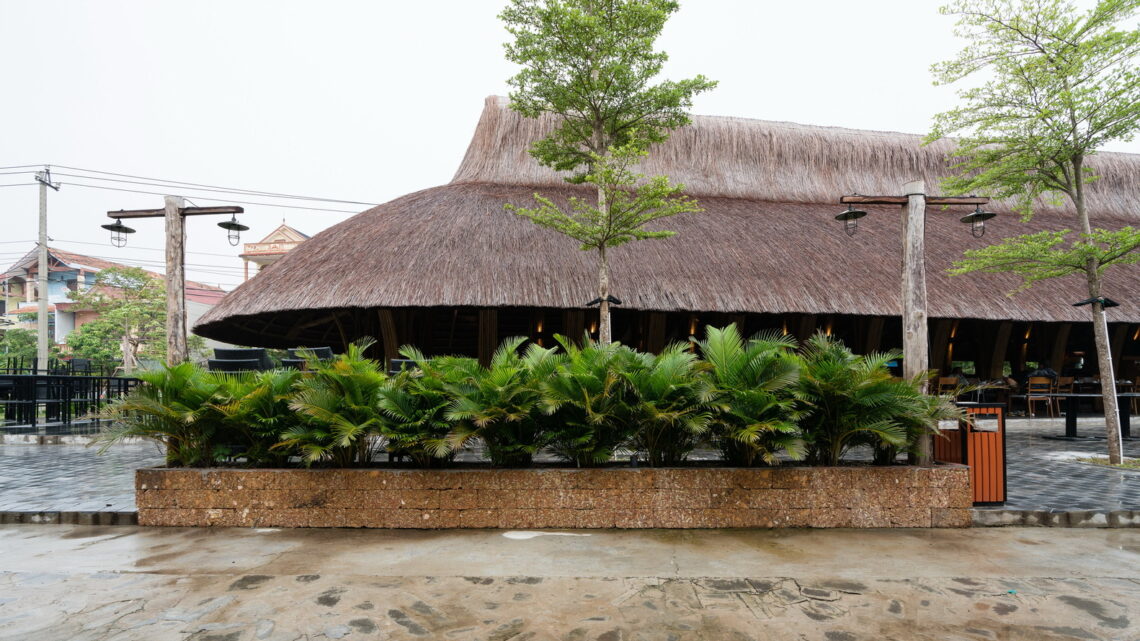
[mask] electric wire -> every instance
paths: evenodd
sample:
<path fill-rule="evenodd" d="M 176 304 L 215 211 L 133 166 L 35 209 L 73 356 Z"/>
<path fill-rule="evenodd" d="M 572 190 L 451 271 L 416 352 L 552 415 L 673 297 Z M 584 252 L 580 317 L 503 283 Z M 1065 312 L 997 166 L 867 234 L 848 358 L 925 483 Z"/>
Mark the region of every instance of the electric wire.
<path fill-rule="evenodd" d="M 355 210 L 348 210 L 268 203 L 215 198 L 207 196 L 196 195 L 193 197 L 206 201 L 231 203 L 290 209 L 356 214 L 361 212 Z M 69 182 L 61 184 L 69 186 L 134 193 L 153 195 L 171 195 L 167 192 L 156 192 L 88 184 Z"/>
<path fill-rule="evenodd" d="M 305 196 L 275 192 L 228 187 L 206 184 L 139 176 L 135 175 L 87 169 L 61 165 L 52 165 L 55 167 L 77 171 L 129 178 L 151 182 L 135 184 L 151 184 L 155 182 L 166 184 L 179 185 L 194 187 L 206 191 L 220 191 L 228 193 L 235 193 L 247 195 L 329 202 L 345 204 L 353 204 L 373 206 L 378 204 L 368 202 Z M 118 180 L 110 178 L 101 178 L 93 176 L 76 176 L 72 174 L 62 174 L 58 172 L 54 175 L 62 175 L 92 179 L 113 181 L 129 183 L 134 182 L 129 180 Z"/>

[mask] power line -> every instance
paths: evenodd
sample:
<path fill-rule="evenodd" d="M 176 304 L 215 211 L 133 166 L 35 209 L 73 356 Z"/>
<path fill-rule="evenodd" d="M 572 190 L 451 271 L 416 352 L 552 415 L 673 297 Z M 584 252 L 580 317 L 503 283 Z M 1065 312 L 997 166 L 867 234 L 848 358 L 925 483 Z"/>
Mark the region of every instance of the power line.
<path fill-rule="evenodd" d="M 12 171 L 0 172 L 0 175 L 8 175 L 29 174 L 38 173 L 32 170 L 25 170 L 23 171 Z"/>
<path fill-rule="evenodd" d="M 29 168 L 42 168 L 46 165 L 42 164 L 36 164 L 32 165 L 22 165 L 12 166 L 0 167 L 0 170 L 16 169 Z"/>
<path fill-rule="evenodd" d="M 0 184 L 0 187 L 12 187 L 19 186 L 34 185 L 38 184 L 34 182 L 31 182 L 27 183 L 22 183 L 4 184 Z"/>
<path fill-rule="evenodd" d="M 73 174 L 57 173 L 57 175 L 148 185 L 153 185 L 154 182 L 195 187 L 205 191 L 220 191 L 228 193 L 237 193 L 249 195 L 294 199 L 375 206 L 377 203 L 295 195 L 275 192 L 218 186 L 214 185 L 147 177 L 97 170 L 86 169 L 61 165 L 53 165 L 56 167 L 78 171 L 114 176 L 152 182 L 139 182 L 89 176 L 77 176 Z"/>
<path fill-rule="evenodd" d="M 80 244 L 98 246 L 108 246 L 106 242 L 101 243 L 56 239 L 50 242 L 59 242 L 73 244 Z M 186 254 L 197 255 L 202 255 L 232 258 L 237 258 L 237 256 L 230 254 L 225 254 L 202 252 L 195 252 L 187 251 Z M 163 248 L 140 247 L 132 245 L 131 248 L 135 250 L 145 250 L 150 251 L 165 252 Z M 3 241 L 6 242 L 30 242 L 28 241 Z"/>
<path fill-rule="evenodd" d="M 261 202 L 240 201 L 236 200 L 215 198 L 198 195 L 193 197 L 207 201 L 232 203 L 263 206 L 277 208 L 283 208 L 316 211 L 356 214 L 361 212 L 354 210 L 344 210 L 325 208 L 277 204 Z M 106 190 L 153 195 L 171 195 L 167 192 L 159 192 L 136 190 L 123 188 L 68 182 L 66 185 Z"/>

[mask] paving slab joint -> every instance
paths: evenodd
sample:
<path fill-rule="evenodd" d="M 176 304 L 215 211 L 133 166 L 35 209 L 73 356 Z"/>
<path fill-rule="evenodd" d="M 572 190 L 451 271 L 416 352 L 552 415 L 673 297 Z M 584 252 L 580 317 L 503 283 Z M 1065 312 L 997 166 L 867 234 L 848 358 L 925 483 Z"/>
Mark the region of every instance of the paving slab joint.
<path fill-rule="evenodd" d="M 0 511 L 0 524 L 51 524 L 74 525 L 138 525 L 138 513 L 134 511 Z"/>
<path fill-rule="evenodd" d="M 1006 527 L 1010 526 L 1033 527 L 1099 528 L 1140 528 L 1140 510 L 1078 510 L 1060 511 L 1004 509 L 973 509 L 972 513 L 973 527 Z"/>

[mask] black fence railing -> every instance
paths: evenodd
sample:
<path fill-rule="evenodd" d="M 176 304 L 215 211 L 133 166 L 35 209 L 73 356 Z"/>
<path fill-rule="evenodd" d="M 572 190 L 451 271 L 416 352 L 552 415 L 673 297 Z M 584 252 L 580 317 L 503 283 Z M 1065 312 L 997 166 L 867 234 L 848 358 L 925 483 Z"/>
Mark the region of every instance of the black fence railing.
<path fill-rule="evenodd" d="M 11 434 L 26 433 L 78 433 L 96 431 L 99 427 L 99 420 L 93 416 L 108 403 L 126 394 L 139 383 L 138 379 L 114 376 L 5 373 L 0 373 L 0 431 Z"/>
<path fill-rule="evenodd" d="M 57 375 L 82 376 L 115 376 L 119 371 L 121 365 L 119 361 L 94 361 L 87 359 L 77 358 L 64 360 L 52 358 L 47 362 L 46 374 Z M 0 374 L 30 374 L 45 373 L 39 366 L 38 358 L 14 357 L 0 355 Z"/>

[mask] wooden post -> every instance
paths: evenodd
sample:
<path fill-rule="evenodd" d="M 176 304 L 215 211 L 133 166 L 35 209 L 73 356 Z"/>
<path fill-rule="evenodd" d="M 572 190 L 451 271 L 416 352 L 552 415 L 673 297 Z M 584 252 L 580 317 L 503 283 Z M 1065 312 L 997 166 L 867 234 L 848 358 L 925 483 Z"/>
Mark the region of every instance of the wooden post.
<path fill-rule="evenodd" d="M 994 340 L 989 370 L 988 378 L 997 380 L 1004 378 L 1004 363 L 1006 359 L 1013 323 L 1010 321 L 1002 321 L 998 326 Z"/>
<path fill-rule="evenodd" d="M 493 308 L 479 309 L 478 318 L 477 345 L 479 363 L 485 366 L 489 365 L 492 357 L 498 346 L 498 324 L 497 309 Z"/>
<path fill-rule="evenodd" d="M 939 374 L 944 374 L 952 365 L 948 360 L 950 344 L 950 336 L 952 332 L 953 320 L 947 319 L 941 319 L 936 322 L 932 342 L 932 346 L 930 354 L 930 369 L 934 370 Z"/>
<path fill-rule="evenodd" d="M 903 364 L 904 378 L 911 379 L 925 372 L 929 367 L 929 358 L 927 316 L 927 301 L 924 246 L 926 198 L 924 182 L 920 179 L 906 183 L 902 188 L 908 202 L 903 206 L 904 237 L 903 242 L 902 305 L 903 345 L 904 359 Z M 932 465 L 932 440 L 930 435 L 921 436 L 916 446 L 916 464 L 921 465 Z M 923 391 L 927 391 L 928 384 L 924 384 Z"/>
<path fill-rule="evenodd" d="M 165 203 L 167 302 L 166 307 L 167 363 L 171 365 L 179 364 L 187 359 L 187 333 L 186 328 L 184 254 L 185 237 L 184 218 L 181 211 L 184 205 L 184 199 L 179 196 L 165 196 Z"/>
<path fill-rule="evenodd" d="M 1071 323 L 1062 323 L 1057 328 L 1054 339 L 1054 345 L 1049 364 L 1055 371 L 1059 373 L 1063 371 L 1069 338 L 1072 325 Z"/>
<path fill-rule="evenodd" d="M 881 347 L 881 342 L 885 318 L 877 316 L 869 319 L 866 336 L 864 343 L 863 353 L 868 354 L 880 351 Z"/>
<path fill-rule="evenodd" d="M 648 312 L 646 351 L 654 353 L 660 353 L 663 349 L 665 345 L 666 335 L 666 314 L 663 312 Z"/>
<path fill-rule="evenodd" d="M 378 315 L 382 345 L 384 356 L 384 365 L 385 371 L 391 370 L 391 360 L 399 357 L 398 348 L 398 340 L 396 326 L 392 310 L 387 308 L 378 310 Z"/>

